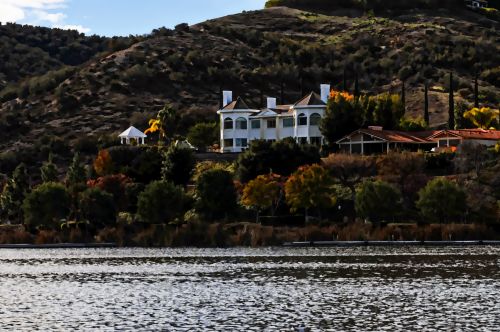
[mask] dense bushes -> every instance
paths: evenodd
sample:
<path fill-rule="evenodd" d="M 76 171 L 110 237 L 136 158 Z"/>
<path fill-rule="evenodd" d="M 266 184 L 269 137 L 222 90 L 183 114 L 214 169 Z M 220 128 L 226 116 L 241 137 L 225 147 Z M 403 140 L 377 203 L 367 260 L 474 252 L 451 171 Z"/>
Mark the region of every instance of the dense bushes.
<path fill-rule="evenodd" d="M 186 207 L 187 200 L 182 188 L 175 185 L 169 182 L 163 181 L 155 181 L 150 183 L 140 195 L 138 201 L 137 213 L 139 218 L 142 222 L 156 224 L 167 223 L 175 221 L 181 221 Z"/>
<path fill-rule="evenodd" d="M 319 163 L 320 157 L 317 147 L 306 145 L 300 145 L 292 139 L 285 139 L 277 142 L 261 141 L 253 141 L 249 149 L 240 155 L 237 162 L 237 173 L 239 178 L 243 183 L 253 179 L 259 175 L 265 174 L 272 172 L 281 175 L 287 176 L 294 172 L 298 167 L 303 165 Z"/>
<path fill-rule="evenodd" d="M 24 220 L 25 224 L 35 227 L 37 226 L 48 227 L 50 228 L 59 226 L 61 220 L 65 219 L 69 214 L 71 202 L 69 194 L 65 187 L 61 184 L 49 182 L 39 186 L 26 196 L 23 205 Z"/>

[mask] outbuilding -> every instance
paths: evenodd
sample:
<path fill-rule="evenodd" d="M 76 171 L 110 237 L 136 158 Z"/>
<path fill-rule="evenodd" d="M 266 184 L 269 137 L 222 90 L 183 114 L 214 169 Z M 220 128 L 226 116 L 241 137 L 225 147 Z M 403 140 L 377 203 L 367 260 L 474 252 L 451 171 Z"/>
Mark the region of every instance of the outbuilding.
<path fill-rule="evenodd" d="M 135 139 L 135 142 L 139 145 L 144 145 L 145 143 L 145 138 L 147 138 L 147 135 L 146 135 L 135 127 L 131 126 L 126 130 L 119 135 L 119 137 L 121 140 L 121 144 L 131 144 Z"/>

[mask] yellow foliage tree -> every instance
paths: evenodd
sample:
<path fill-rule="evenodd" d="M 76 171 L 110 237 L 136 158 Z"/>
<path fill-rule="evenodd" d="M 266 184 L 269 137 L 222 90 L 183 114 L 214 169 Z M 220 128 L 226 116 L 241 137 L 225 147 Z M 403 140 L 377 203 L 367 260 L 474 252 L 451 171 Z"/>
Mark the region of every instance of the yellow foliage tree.
<path fill-rule="evenodd" d="M 499 114 L 499 110 L 492 109 L 490 108 L 484 107 L 480 109 L 478 108 L 474 108 L 469 111 L 465 112 L 463 116 L 464 118 L 469 120 L 477 127 L 483 129 L 489 129 L 491 124 L 494 120 L 498 118 Z"/>
<path fill-rule="evenodd" d="M 336 202 L 333 178 L 325 168 L 316 164 L 314 165 L 300 167 L 296 172 L 291 175 L 285 184 L 285 190 L 286 200 L 292 211 L 296 211 L 300 209 L 304 209 L 307 222 L 309 209 L 314 208 L 320 209 L 332 207 Z"/>
<path fill-rule="evenodd" d="M 163 138 L 165 135 L 165 133 L 162 126 L 161 121 L 160 119 L 151 119 L 149 122 L 150 128 L 149 128 L 143 133 L 148 134 L 158 132 L 160 133 L 160 138 Z"/>
<path fill-rule="evenodd" d="M 108 150 L 99 150 L 98 155 L 93 164 L 94 169 L 99 176 L 103 176 L 107 175 L 112 174 L 113 170 L 113 164 L 111 156 Z"/>
<path fill-rule="evenodd" d="M 281 176 L 276 174 L 259 175 L 256 179 L 250 181 L 243 189 L 241 201 L 242 205 L 257 210 L 257 223 L 258 221 L 260 212 L 270 209 L 273 215 L 281 200 L 283 195 L 283 181 Z"/>

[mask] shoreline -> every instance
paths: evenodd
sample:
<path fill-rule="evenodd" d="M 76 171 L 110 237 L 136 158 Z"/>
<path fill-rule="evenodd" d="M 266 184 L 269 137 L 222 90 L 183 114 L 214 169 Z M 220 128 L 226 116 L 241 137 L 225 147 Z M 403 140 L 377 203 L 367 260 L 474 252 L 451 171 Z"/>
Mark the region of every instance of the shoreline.
<path fill-rule="evenodd" d="M 286 242 L 281 245 L 281 247 L 295 248 L 318 247 L 381 247 L 385 246 L 390 247 L 397 247 L 412 246 L 416 247 L 421 246 L 449 247 L 456 246 L 500 246 L 500 241 L 482 240 L 474 241 L 308 241 Z M 128 246 L 120 246 L 115 243 L 61 243 L 57 244 L 1 244 L 0 249 L 74 249 L 124 248 Z M 132 246 L 136 248 L 175 248 L 173 247 L 162 247 Z M 236 248 L 236 246 L 223 247 L 226 248 Z"/>
<path fill-rule="evenodd" d="M 358 247 L 365 246 L 369 247 L 384 246 L 500 246 L 500 241 L 482 240 L 478 240 L 476 241 L 316 241 L 294 242 L 287 242 L 282 245 L 285 247 Z"/>

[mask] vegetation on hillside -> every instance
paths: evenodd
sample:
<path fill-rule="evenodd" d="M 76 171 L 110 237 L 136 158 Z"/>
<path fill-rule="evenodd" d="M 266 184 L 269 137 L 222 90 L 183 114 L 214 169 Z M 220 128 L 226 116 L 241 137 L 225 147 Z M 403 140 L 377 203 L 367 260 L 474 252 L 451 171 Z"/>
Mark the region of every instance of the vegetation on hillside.
<path fill-rule="evenodd" d="M 467 11 L 439 12 L 408 11 L 378 17 L 369 15 L 356 17 L 330 16 L 283 8 L 273 8 L 268 10 L 249 12 L 208 21 L 194 26 L 180 25 L 175 30 L 159 29 L 124 50 L 106 55 L 101 53 L 121 48 L 133 39 L 127 39 L 119 46 L 109 45 L 122 42 L 96 37 L 85 37 L 76 33 L 11 25 L 0 27 L 12 47 L 25 44 L 44 50 L 55 62 L 53 66 L 33 65 L 44 70 L 32 74 L 28 69 L 0 92 L 0 152 L 0 172 L 10 172 L 21 160 L 31 165 L 47 160 L 49 147 L 59 151 L 52 151 L 55 159 L 70 161 L 72 152 L 78 151 L 86 158 L 114 140 L 114 136 L 131 124 L 145 130 L 149 120 L 168 104 L 175 111 L 176 127 L 167 129 L 170 138 L 188 135 L 194 124 L 216 122 L 215 110 L 219 107 L 221 89 L 230 89 L 253 107 L 261 107 L 265 96 L 277 96 L 280 103 L 292 103 L 311 90 L 318 90 L 319 83 L 330 82 L 336 90 L 345 90 L 373 97 L 382 93 L 401 94 L 404 81 L 406 117 L 424 116 L 424 86 L 428 85 L 429 125 L 433 127 L 447 124 L 449 73 L 453 71 L 454 102 L 468 110 L 477 99 L 479 106 L 496 108 L 500 100 L 498 25 L 479 14 Z M 69 40 L 83 55 L 79 64 L 69 63 L 63 50 Z M 38 60 L 25 58 L 21 65 L 36 64 Z M 37 36 L 40 41 L 25 41 Z M 58 49 L 53 53 L 47 43 Z M 150 140 L 157 140 L 157 134 L 152 134 Z M 43 75 L 23 79 L 34 74 Z"/>

